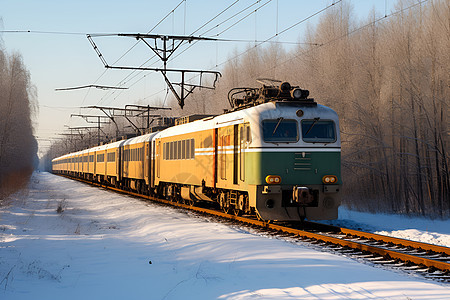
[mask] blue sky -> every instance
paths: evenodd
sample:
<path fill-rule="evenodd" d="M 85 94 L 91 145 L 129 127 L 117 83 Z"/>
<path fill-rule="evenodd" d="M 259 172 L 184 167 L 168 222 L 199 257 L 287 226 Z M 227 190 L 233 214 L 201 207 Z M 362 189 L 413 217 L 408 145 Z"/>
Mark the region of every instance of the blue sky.
<path fill-rule="evenodd" d="M 87 0 L 70 1 L 42 0 L 0 0 L 0 30 L 27 30 L 45 32 L 57 32 L 65 34 L 35 33 L 0 33 L 4 48 L 10 53 L 16 51 L 21 53 L 38 93 L 39 112 L 36 118 L 35 132 L 39 139 L 41 155 L 49 145 L 49 140 L 65 130 L 65 126 L 88 126 L 82 119 L 70 118 L 70 113 L 80 113 L 79 107 L 90 105 L 121 106 L 136 103 L 157 105 L 163 101 L 166 92 L 156 93 L 166 87 L 161 74 L 148 72 L 126 80 L 125 86 L 131 86 L 127 91 L 113 93 L 96 89 L 58 92 L 54 89 L 93 84 L 116 85 L 129 75 L 130 71 L 109 70 L 104 74 L 105 69 L 86 37 L 86 33 L 146 33 L 168 14 L 166 19 L 151 32 L 156 34 L 189 35 L 237 0 L 219 0 L 211 1 L 189 0 L 144 1 L 134 0 L 123 1 Z M 219 36 L 224 39 L 264 40 L 337 1 L 279 0 L 262 0 L 237 17 L 217 27 L 221 22 L 254 3 L 257 0 L 240 0 L 224 13 L 195 34 L 199 35 L 211 29 L 205 36 L 215 36 L 252 11 L 261 6 L 257 11 Z M 243 52 L 248 44 L 244 42 L 202 42 L 193 46 L 169 64 L 172 68 L 212 69 L 226 61 L 233 51 Z M 95 39 L 110 65 L 136 43 L 131 38 L 104 37 Z M 357 18 L 364 19 L 374 7 L 380 16 L 393 10 L 396 0 L 353 0 L 352 4 Z M 152 55 L 152 51 L 141 43 L 130 51 L 118 64 L 124 65 L 139 65 Z M 289 42 L 299 42 L 308 24 L 314 24 L 320 19 L 319 15 L 281 35 L 278 41 Z M 169 14 L 180 2 L 181 4 L 173 13 Z M 99 114 L 95 112 L 83 111 L 83 113 Z"/>

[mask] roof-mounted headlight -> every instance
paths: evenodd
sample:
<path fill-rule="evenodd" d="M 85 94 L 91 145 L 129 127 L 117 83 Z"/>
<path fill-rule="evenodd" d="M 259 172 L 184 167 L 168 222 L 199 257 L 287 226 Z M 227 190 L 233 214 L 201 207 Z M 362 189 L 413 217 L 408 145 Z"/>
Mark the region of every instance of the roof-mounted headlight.
<path fill-rule="evenodd" d="M 307 90 L 303 90 L 299 88 L 296 88 L 291 91 L 291 95 L 295 100 L 306 99 L 309 95 L 309 91 Z"/>

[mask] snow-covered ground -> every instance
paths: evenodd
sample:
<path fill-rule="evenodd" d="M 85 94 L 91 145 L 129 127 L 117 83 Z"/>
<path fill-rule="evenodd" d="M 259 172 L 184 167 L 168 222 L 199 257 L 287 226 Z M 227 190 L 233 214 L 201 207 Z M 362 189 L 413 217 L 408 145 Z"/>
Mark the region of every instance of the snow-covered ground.
<path fill-rule="evenodd" d="M 322 221 L 323 223 L 341 226 L 346 228 L 357 229 L 384 235 L 413 240 L 421 242 L 439 245 L 450 247 L 450 220 L 432 220 L 421 218 L 395 215 L 375 214 L 360 212 L 349 210 L 344 207 L 339 207 L 339 219 L 332 221 Z"/>
<path fill-rule="evenodd" d="M 10 197 L 10 205 L 0 209 L 0 299 L 343 299 L 450 299 L 450 285 L 438 283 L 358 262 L 343 256 L 319 251 L 306 244 L 268 238 L 238 227 L 215 222 L 181 210 L 162 206 L 112 192 L 103 190 L 46 173 L 33 175 L 29 190 Z M 411 233 L 416 237 L 428 233 L 431 242 L 442 238 L 446 244 L 450 222 L 421 221 L 392 217 L 392 224 L 380 223 L 374 215 L 373 221 L 364 220 L 364 224 L 374 230 L 417 230 L 421 234 Z M 342 210 L 343 221 L 356 224 L 357 213 Z M 59 206 L 63 212 L 56 212 Z"/>

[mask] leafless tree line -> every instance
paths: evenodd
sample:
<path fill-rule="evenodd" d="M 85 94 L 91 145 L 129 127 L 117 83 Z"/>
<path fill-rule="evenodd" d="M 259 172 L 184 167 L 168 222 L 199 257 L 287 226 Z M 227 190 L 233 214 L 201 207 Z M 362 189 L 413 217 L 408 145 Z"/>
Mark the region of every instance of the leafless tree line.
<path fill-rule="evenodd" d="M 285 80 L 310 90 L 312 95 L 318 102 L 334 108 L 341 117 L 343 178 L 345 187 L 345 205 L 364 210 L 417 214 L 443 218 L 450 216 L 449 138 L 448 124 L 449 120 L 450 12 L 450 2 L 446 0 L 434 0 L 418 5 L 417 1 L 399 0 L 395 9 L 396 13 L 386 18 L 371 14 L 367 19 L 357 22 L 348 1 L 327 12 L 316 26 L 309 26 L 303 45 L 293 50 L 286 51 L 276 43 L 266 48 L 250 46 L 244 54 L 233 53 L 222 71 L 223 77 L 217 90 L 198 93 L 187 101 L 186 110 L 200 112 L 205 106 L 208 112 L 217 112 L 226 107 L 226 93 L 230 88 L 240 86 L 256 86 L 256 78 L 266 77 Z"/>
<path fill-rule="evenodd" d="M 33 135 L 32 116 L 36 110 L 35 100 L 36 96 L 36 92 L 35 88 L 30 81 L 30 76 L 19 53 L 9 54 L 0 48 L 0 199 L 19 188 L 27 182 L 37 162 L 37 142 Z"/>

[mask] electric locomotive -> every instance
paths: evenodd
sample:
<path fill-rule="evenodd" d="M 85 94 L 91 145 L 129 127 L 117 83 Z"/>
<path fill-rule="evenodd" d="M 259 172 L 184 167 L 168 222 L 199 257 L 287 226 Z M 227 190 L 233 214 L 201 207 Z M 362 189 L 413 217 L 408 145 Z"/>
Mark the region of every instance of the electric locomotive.
<path fill-rule="evenodd" d="M 161 148 L 162 159 L 156 158 L 161 164 L 156 171 L 155 184 L 165 197 L 181 199 L 190 203 L 201 201 L 217 202 L 224 211 L 239 214 L 255 214 L 263 220 L 294 221 L 301 220 L 336 219 L 338 207 L 340 203 L 339 193 L 341 185 L 340 170 L 340 146 L 339 123 L 337 115 L 332 109 L 318 104 L 308 97 L 309 92 L 284 82 L 278 86 L 265 80 L 261 88 L 238 88 L 230 91 L 229 98 L 233 110 L 218 116 L 210 117 L 169 128 L 156 135 L 156 146 Z"/>

